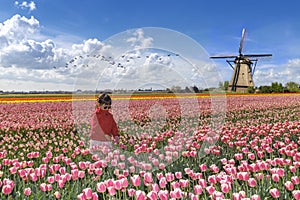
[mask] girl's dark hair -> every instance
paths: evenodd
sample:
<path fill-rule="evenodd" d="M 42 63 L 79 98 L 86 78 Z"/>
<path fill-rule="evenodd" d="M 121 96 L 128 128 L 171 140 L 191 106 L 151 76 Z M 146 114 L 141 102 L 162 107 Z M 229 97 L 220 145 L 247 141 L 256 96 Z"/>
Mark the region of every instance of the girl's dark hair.
<path fill-rule="evenodd" d="M 106 93 L 102 93 L 104 94 L 100 94 L 97 99 L 97 102 L 100 104 L 107 104 L 111 105 L 112 101 L 110 96 Z"/>

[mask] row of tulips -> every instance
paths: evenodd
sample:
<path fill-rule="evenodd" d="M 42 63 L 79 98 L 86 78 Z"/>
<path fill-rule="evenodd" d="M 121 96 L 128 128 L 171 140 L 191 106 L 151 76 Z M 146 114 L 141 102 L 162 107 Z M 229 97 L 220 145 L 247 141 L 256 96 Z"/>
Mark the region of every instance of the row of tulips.
<path fill-rule="evenodd" d="M 89 130 L 88 119 L 89 109 L 76 110 L 75 114 L 72 106 L 69 102 L 38 103 L 0 104 L 0 132 L 0 186 L 2 199 L 272 199 L 300 199 L 300 185 L 299 181 L 300 169 L 300 154 L 299 149 L 300 141 L 299 96 L 268 98 L 270 97 L 230 97 L 227 101 L 226 122 L 220 127 L 212 129 L 209 125 L 213 119 L 209 114 L 210 102 L 206 99 L 198 99 L 203 112 L 198 116 L 191 112 L 191 117 L 182 117 L 178 111 L 183 109 L 171 99 L 161 105 L 166 108 L 170 104 L 167 117 L 172 119 L 164 126 L 151 131 L 147 125 L 138 123 L 139 119 L 144 123 L 147 109 L 151 109 L 151 105 L 159 104 L 158 99 L 154 103 L 149 100 L 137 100 L 130 105 L 133 111 L 126 115 L 122 112 L 123 100 L 115 101 L 113 111 L 120 125 L 122 136 L 118 143 L 114 144 L 114 149 L 103 147 L 90 150 L 81 138 Z M 75 125 L 78 116 L 76 112 L 84 112 L 80 121 L 85 123 L 83 132 Z M 138 116 L 139 110 L 144 104 L 143 115 Z M 128 115 L 134 118 L 133 123 L 128 122 Z M 180 124 L 172 127 L 172 123 Z"/>

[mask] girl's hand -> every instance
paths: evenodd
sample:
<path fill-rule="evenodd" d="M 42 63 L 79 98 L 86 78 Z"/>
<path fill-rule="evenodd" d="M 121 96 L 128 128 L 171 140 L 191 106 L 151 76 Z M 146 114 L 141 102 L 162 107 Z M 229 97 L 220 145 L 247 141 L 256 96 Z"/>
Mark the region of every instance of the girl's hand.
<path fill-rule="evenodd" d="M 106 134 L 105 133 L 105 137 L 107 141 L 112 141 L 112 140 L 111 136 L 110 136 Z"/>

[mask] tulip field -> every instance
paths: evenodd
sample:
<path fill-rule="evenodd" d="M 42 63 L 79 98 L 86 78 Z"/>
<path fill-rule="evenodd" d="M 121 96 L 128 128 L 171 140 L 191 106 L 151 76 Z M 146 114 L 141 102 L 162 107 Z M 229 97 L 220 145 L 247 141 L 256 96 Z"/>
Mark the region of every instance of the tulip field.
<path fill-rule="evenodd" d="M 148 200 L 189 199 L 193 200 L 204 199 L 231 199 L 238 200 L 293 199 L 300 200 L 300 94 L 281 94 L 227 95 L 223 114 L 211 109 L 212 102 L 209 95 L 194 94 L 179 99 L 175 96 L 144 96 L 133 98 L 112 94 L 112 112 L 119 128 L 120 138 L 114 142 L 112 148 L 101 146 L 90 149 L 88 139 L 90 126 L 89 122 L 94 106 L 95 98 L 81 100 L 66 96 L 44 97 L 0 97 L 0 199 L 105 199 L 110 200 L 117 199 Z M 199 107 L 199 112 L 190 101 L 194 99 Z"/>

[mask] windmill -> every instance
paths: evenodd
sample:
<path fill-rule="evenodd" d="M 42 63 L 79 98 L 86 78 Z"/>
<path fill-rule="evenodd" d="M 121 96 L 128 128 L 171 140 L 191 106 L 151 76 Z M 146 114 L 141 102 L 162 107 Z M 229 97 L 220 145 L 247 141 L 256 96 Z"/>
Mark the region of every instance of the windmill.
<path fill-rule="evenodd" d="M 233 59 L 231 60 L 226 60 L 226 62 L 230 65 L 234 72 L 230 81 L 228 90 L 234 91 L 237 92 L 247 92 L 249 86 L 250 87 L 254 87 L 253 77 L 258 59 L 258 57 L 269 57 L 273 55 L 271 54 L 244 54 L 242 53 L 243 47 L 243 45 L 245 38 L 246 29 L 243 29 L 239 47 L 238 55 L 213 56 L 209 58 L 216 59 Z M 234 67 L 233 65 L 234 62 Z"/>

